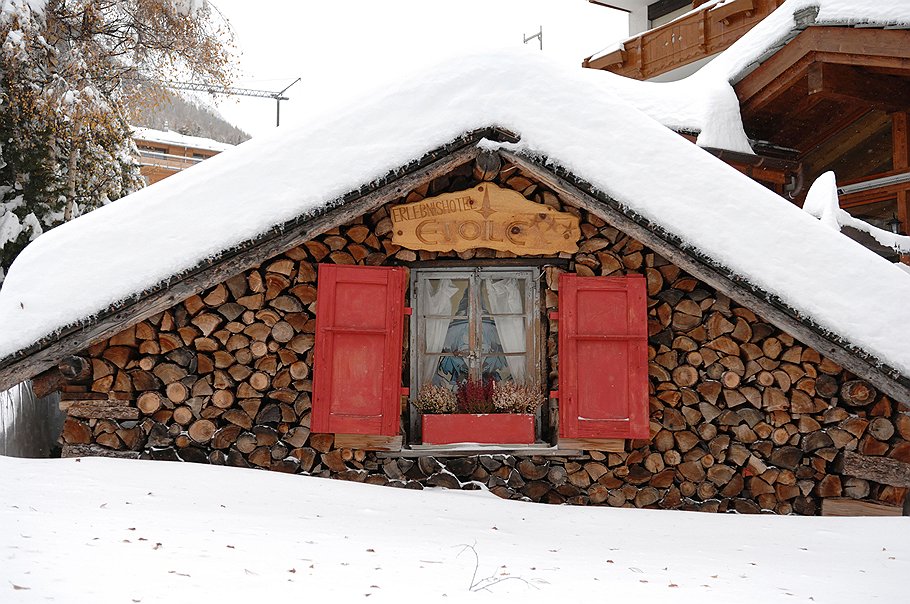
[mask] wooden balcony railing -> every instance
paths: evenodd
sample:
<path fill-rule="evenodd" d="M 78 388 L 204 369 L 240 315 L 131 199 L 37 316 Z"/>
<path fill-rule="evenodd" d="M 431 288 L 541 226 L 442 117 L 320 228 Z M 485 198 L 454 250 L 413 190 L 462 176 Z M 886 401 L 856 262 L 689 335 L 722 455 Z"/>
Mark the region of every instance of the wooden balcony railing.
<path fill-rule="evenodd" d="M 181 171 L 202 161 L 202 159 L 168 154 L 143 150 L 139 150 L 140 164 L 142 166 L 161 168 L 176 171 Z"/>
<path fill-rule="evenodd" d="M 584 67 L 607 70 L 634 79 L 645 80 L 723 51 L 770 13 L 783 4 L 784 0 L 734 0 L 719 6 L 711 3 L 661 26 L 642 33 L 623 42 L 618 49 L 606 54 L 586 59 L 582 63 Z"/>

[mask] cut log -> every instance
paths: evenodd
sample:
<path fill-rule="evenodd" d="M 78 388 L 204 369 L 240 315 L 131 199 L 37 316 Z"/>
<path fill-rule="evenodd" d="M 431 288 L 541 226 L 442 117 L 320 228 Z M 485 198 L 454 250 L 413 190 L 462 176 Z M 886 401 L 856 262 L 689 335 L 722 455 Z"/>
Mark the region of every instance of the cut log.
<path fill-rule="evenodd" d="M 888 441 L 893 435 L 895 431 L 894 425 L 885 417 L 876 417 L 869 425 L 868 430 L 870 434 L 880 441 Z"/>
<path fill-rule="evenodd" d="M 166 388 L 166 392 L 168 399 L 174 403 L 181 403 L 188 399 L 189 392 L 186 386 L 180 382 L 176 382 L 169 384 Z"/>
<path fill-rule="evenodd" d="M 216 426 L 212 421 L 205 419 L 197 420 L 189 427 L 188 434 L 194 441 L 200 444 L 207 444 L 212 438 L 216 431 Z"/>
<path fill-rule="evenodd" d="M 840 390 L 842 399 L 849 405 L 863 407 L 873 403 L 877 397 L 877 392 L 873 387 L 863 380 L 853 380 L 844 383 Z"/>
<path fill-rule="evenodd" d="M 883 457 L 866 456 L 846 451 L 843 455 L 843 474 L 883 484 L 905 488 L 910 487 L 910 464 Z"/>
<path fill-rule="evenodd" d="M 137 407 L 144 415 L 151 415 L 158 411 L 161 407 L 161 397 L 158 392 L 148 391 L 140 395 L 137 400 Z"/>
<path fill-rule="evenodd" d="M 57 367 L 53 367 L 41 373 L 32 378 L 32 388 L 34 393 L 37 398 L 42 398 L 60 390 L 69 382 Z"/>

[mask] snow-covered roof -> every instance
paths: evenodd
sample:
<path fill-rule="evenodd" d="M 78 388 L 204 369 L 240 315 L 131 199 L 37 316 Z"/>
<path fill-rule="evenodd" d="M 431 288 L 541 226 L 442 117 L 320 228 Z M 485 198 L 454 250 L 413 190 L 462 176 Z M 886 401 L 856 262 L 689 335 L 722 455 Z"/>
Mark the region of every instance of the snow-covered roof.
<path fill-rule="evenodd" d="M 510 149 L 571 173 L 719 266 L 790 307 L 795 312 L 910 377 L 910 278 L 902 271 L 620 100 L 602 72 L 565 67 L 522 52 L 454 59 L 396 85 L 377 90 L 293 130 L 282 129 L 240 145 L 197 166 L 54 229 L 28 246 L 12 265 L 0 294 L 0 360 L 66 327 L 86 322 L 111 304 L 134 296 L 297 217 L 311 215 L 337 203 L 345 196 L 478 127 L 499 126 L 521 136 Z"/>
<path fill-rule="evenodd" d="M 737 82 L 767 57 L 788 42 L 807 26 L 837 26 L 899 28 L 910 28 L 910 3 L 906 0 L 788 0 L 697 73 L 714 77 L 721 77 L 732 83 Z"/>
<path fill-rule="evenodd" d="M 169 130 L 164 131 L 145 127 L 133 127 L 133 139 L 138 140 L 180 146 L 191 148 L 222 152 L 235 146 L 208 138 L 185 135 Z"/>
<path fill-rule="evenodd" d="M 698 145 L 705 147 L 714 147 L 751 153 L 739 112 L 739 104 L 731 87 L 808 26 L 852 26 L 894 28 L 910 28 L 910 3 L 906 0 L 788 0 L 697 72 L 677 81 L 665 82 L 642 82 L 607 72 L 601 72 L 620 96 L 666 126 L 677 130 L 699 133 Z M 610 46 L 590 58 L 595 59 L 622 47 L 621 43 Z M 700 6 L 697 10 L 712 10 L 723 5 L 725 0 Z"/>

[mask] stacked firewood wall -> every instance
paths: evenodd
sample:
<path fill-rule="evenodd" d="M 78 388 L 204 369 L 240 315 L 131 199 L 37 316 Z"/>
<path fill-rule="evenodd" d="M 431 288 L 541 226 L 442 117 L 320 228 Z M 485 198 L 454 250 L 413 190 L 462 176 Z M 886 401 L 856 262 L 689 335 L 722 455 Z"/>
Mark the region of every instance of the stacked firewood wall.
<path fill-rule="evenodd" d="M 843 452 L 910 462 L 910 418 L 907 407 L 877 393 L 875 389 L 593 215 L 563 203 L 558 196 L 507 165 L 494 174 L 479 174 L 469 164 L 410 193 L 402 202 L 474 186 L 481 177 L 522 192 L 528 198 L 580 216 L 583 238 L 567 269 L 586 276 L 644 273 L 649 288 L 651 440 L 630 442 L 625 453 L 584 452 L 576 457 L 489 455 L 455 458 L 406 458 L 335 447 L 332 435 L 310 434 L 313 353 L 317 263 L 404 264 L 417 260 L 515 257 L 483 248 L 456 254 L 406 250 L 391 243 L 388 207 L 384 207 L 198 294 L 82 353 L 91 361 L 91 378 L 66 386 L 62 404 L 68 414 L 62 437 L 65 455 L 96 454 L 190 461 L 303 473 L 414 488 L 434 485 L 474 489 L 479 481 L 499 496 L 557 503 L 816 514 L 822 498 L 848 498 L 901 505 L 908 490 L 840 473 Z M 559 267 L 546 267 L 543 320 L 546 324 L 549 388 L 557 388 L 556 324 L 548 324 L 545 310 L 556 310 Z"/>

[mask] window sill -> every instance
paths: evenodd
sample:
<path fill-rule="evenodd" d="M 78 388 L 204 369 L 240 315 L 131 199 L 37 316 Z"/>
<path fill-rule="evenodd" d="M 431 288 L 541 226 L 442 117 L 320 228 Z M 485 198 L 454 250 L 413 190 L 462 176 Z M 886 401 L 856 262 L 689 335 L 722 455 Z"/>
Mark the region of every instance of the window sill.
<path fill-rule="evenodd" d="M 578 457 L 583 455 L 583 451 L 579 449 L 560 448 L 555 446 L 537 445 L 488 445 L 472 443 L 460 443 L 449 445 L 412 445 L 399 451 L 383 451 L 376 455 L 381 458 L 406 458 L 426 456 L 441 457 L 462 457 L 480 455 L 504 455 Z"/>

